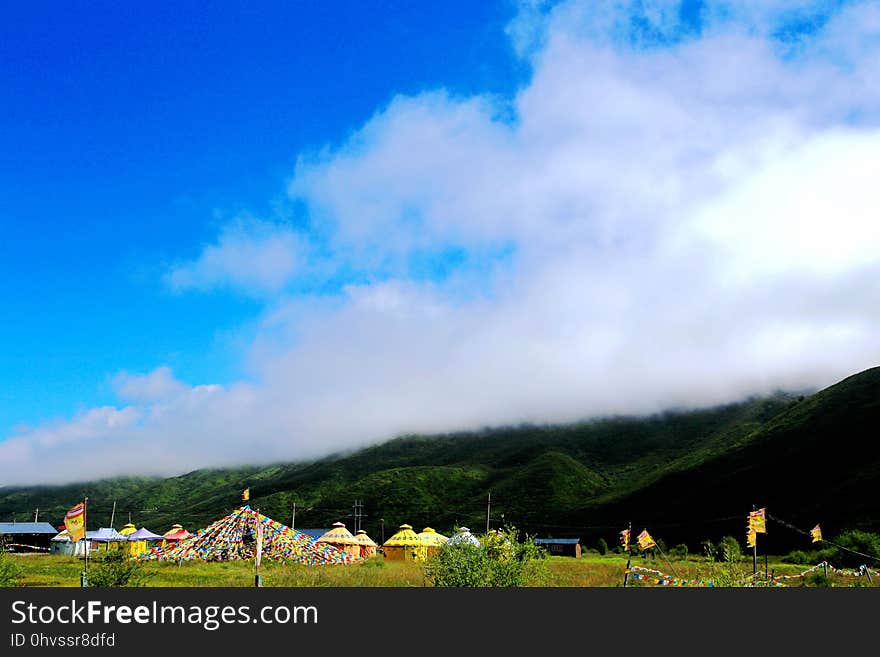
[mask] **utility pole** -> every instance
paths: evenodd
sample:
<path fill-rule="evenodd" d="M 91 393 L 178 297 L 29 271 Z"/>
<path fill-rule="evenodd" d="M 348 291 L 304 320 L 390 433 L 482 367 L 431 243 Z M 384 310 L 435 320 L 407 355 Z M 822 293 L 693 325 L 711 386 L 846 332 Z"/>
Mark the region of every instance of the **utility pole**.
<path fill-rule="evenodd" d="M 114 500 L 111 515 L 110 524 L 110 528 L 113 528 L 114 524 L 115 514 L 116 504 L 117 504 L 116 500 Z"/>
<path fill-rule="evenodd" d="M 293 530 L 295 527 L 296 504 L 295 501 L 294 503 L 293 501 L 292 510 L 292 518 L 291 529 Z"/>
<path fill-rule="evenodd" d="M 381 544 L 385 544 L 384 533 L 384 522 L 385 522 L 384 518 L 381 518 L 380 521 L 381 540 Z"/>
<path fill-rule="evenodd" d="M 490 520 L 491 498 L 491 490 L 488 494 L 487 509 L 486 534 L 488 534 L 490 527 Z"/>
<path fill-rule="evenodd" d="M 38 522 L 39 512 L 39 508 L 37 508 L 35 512 L 34 521 L 35 523 Z"/>
<path fill-rule="evenodd" d="M 356 533 L 360 527 L 360 522 L 361 518 L 366 517 L 362 512 L 363 506 L 363 502 L 359 500 L 355 500 L 353 507 L 354 507 L 353 513 L 354 523 L 354 533 Z"/>

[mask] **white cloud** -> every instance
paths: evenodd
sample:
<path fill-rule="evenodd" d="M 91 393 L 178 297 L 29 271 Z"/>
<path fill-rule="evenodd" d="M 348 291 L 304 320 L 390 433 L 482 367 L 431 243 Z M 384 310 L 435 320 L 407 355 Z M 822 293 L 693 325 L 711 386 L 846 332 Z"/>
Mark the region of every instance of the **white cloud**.
<path fill-rule="evenodd" d="M 303 238 L 281 227 L 229 228 L 194 261 L 169 274 L 175 287 L 204 289 L 221 284 L 261 293 L 270 301 L 247 359 L 254 383 L 188 387 L 162 368 L 142 377 L 123 376 L 116 382 L 133 420 L 121 426 L 51 424 L 0 443 L 0 459 L 21 483 L 55 471 L 64 451 L 51 449 L 38 468 L 30 445 L 72 435 L 103 436 L 99 474 L 120 471 L 170 472 L 245 461 L 308 458 L 413 431 L 434 432 L 520 422 L 562 422 L 591 416 L 701 406 L 782 388 L 820 387 L 880 361 L 877 327 L 880 320 L 880 235 L 871 214 L 880 148 L 880 23 L 876 7 L 861 2 L 844 7 L 814 34 L 783 45 L 770 37 L 793 12 L 811 15 L 822 8 L 816 3 L 717 3 L 707 12 L 702 32 L 677 40 L 678 14 L 664 10 L 647 16 L 673 44 L 631 44 L 620 37 L 631 3 L 566 2 L 528 12 L 511 28 L 533 65 L 533 78 L 513 99 L 453 97 L 441 91 L 394 99 L 347 142 L 299 160 L 289 187 L 330 247 L 330 264 L 304 257 Z M 510 244 L 511 258 L 438 281 L 408 280 L 405 267 L 391 267 L 396 276 L 350 286 L 339 297 L 284 297 L 285 284 L 305 267 L 346 265 L 369 273 L 421 250 L 455 246 L 475 253 Z"/>
<path fill-rule="evenodd" d="M 288 226 L 250 219 L 232 222 L 223 228 L 216 243 L 206 246 L 196 260 L 175 265 L 166 273 L 165 281 L 174 291 L 197 290 L 209 290 L 225 286 L 246 294 L 269 295 L 278 293 L 305 258 L 305 245 L 298 234 Z"/>

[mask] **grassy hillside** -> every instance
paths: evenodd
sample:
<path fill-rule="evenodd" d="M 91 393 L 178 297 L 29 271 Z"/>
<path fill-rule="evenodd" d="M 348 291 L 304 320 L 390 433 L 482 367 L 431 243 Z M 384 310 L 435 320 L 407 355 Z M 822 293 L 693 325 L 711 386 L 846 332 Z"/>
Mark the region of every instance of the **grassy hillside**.
<path fill-rule="evenodd" d="M 169 479 L 120 479 L 58 487 L 38 487 L 0 490 L 0 519 L 22 518 L 39 506 L 42 517 L 58 524 L 64 511 L 85 494 L 91 499 L 90 526 L 108 525 L 113 501 L 117 500 L 116 528 L 129 519 L 160 532 L 176 521 L 197 529 L 238 505 L 242 488 L 251 487 L 254 507 L 289 524 L 295 502 L 297 509 L 296 527 L 326 526 L 339 519 L 351 524 L 349 516 L 355 498 L 364 501 L 364 527 L 378 539 L 404 522 L 448 531 L 456 524 L 485 528 L 487 492 L 492 491 L 492 523 L 510 522 L 540 534 L 581 536 L 592 542 L 602 535 L 610 544 L 628 520 L 649 526 L 668 543 L 688 540 L 694 550 L 701 538 L 742 534 L 743 514 L 755 503 L 801 525 L 877 527 L 880 505 L 874 495 L 880 476 L 873 436 L 880 417 L 880 368 L 854 376 L 805 400 L 782 394 L 706 410 L 670 412 L 649 417 L 617 417 L 564 426 L 524 426 L 438 436 L 406 436 L 347 455 L 338 455 L 311 462 L 197 471 Z M 779 547 L 802 539 L 773 530 L 773 538 Z"/>

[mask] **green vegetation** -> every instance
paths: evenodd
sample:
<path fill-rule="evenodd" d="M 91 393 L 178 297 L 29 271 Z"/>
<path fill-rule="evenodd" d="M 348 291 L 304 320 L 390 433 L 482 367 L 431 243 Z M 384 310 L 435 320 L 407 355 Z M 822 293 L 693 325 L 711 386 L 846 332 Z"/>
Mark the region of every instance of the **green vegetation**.
<path fill-rule="evenodd" d="M 424 567 L 425 577 L 430 584 L 436 587 L 520 587 L 528 584 L 540 585 L 547 581 L 549 573 L 543 565 L 547 556 L 546 551 L 535 544 L 531 538 L 519 539 L 515 528 L 508 528 L 499 532 L 481 537 L 481 546 L 460 542 L 444 545 L 437 554 L 429 558 Z"/>
<path fill-rule="evenodd" d="M 138 587 L 145 586 L 150 573 L 145 570 L 143 563 L 130 559 L 122 550 L 110 550 L 100 555 L 95 561 L 88 574 L 88 583 L 90 587 L 102 588 L 115 587 Z"/>
<path fill-rule="evenodd" d="M 354 499 L 364 500 L 364 528 L 376 539 L 405 522 L 419 528 L 429 525 L 443 531 L 458 525 L 485 526 L 487 493 L 492 491 L 492 525 L 511 523 L 534 535 L 579 536 L 583 544 L 597 545 L 600 538 L 617 549 L 619 529 L 632 519 L 636 534 L 642 526 L 672 544 L 698 545 L 702 539 L 733 535 L 728 550 L 743 543 L 745 515 L 752 505 L 767 506 L 769 513 L 807 530 L 820 521 L 827 536 L 849 529 L 863 532 L 880 531 L 880 455 L 873 440 L 880 421 L 880 368 L 874 368 L 803 399 L 783 393 L 711 409 L 669 412 L 646 417 L 615 417 L 562 426 L 523 426 L 435 436 L 405 436 L 355 452 L 308 462 L 197 471 L 166 479 L 123 478 L 62 486 L 0 489 L 0 520 L 40 508 L 40 515 L 57 525 L 66 509 L 87 495 L 90 501 L 89 529 L 109 525 L 114 500 L 117 504 L 116 524 L 130 512 L 134 523 L 161 532 L 177 521 L 194 530 L 218 518 L 240 503 L 240 491 L 250 486 L 253 505 L 271 517 L 290 524 L 293 504 L 297 506 L 296 527 L 326 527 L 336 520 L 346 521 Z M 809 549 L 808 539 L 769 518 L 769 534 L 759 536 L 759 553 Z M 876 546 L 864 544 L 862 551 L 875 555 Z M 836 563 L 849 564 L 842 554 Z"/>
<path fill-rule="evenodd" d="M 22 569 L 15 559 L 12 555 L 7 555 L 5 551 L 0 548 L 0 587 L 11 587 L 18 586 L 20 582 L 22 573 Z"/>

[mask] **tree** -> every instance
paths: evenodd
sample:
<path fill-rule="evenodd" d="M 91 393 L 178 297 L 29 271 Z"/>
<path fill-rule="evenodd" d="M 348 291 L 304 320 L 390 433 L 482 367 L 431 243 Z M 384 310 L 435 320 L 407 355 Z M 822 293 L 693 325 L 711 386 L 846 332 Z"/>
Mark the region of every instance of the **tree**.
<path fill-rule="evenodd" d="M 14 587 L 19 585 L 22 571 L 20 566 L 15 562 L 14 558 L 10 557 L 0 546 L 0 587 Z"/>
<path fill-rule="evenodd" d="M 104 554 L 102 558 L 98 560 L 88 576 L 88 586 L 99 588 L 118 587 L 139 587 L 144 586 L 149 575 L 141 562 L 131 559 L 120 550 L 112 550 Z"/>
<path fill-rule="evenodd" d="M 608 551 L 608 545 L 604 538 L 599 538 L 597 544 L 597 550 L 600 555 L 605 555 Z"/>

